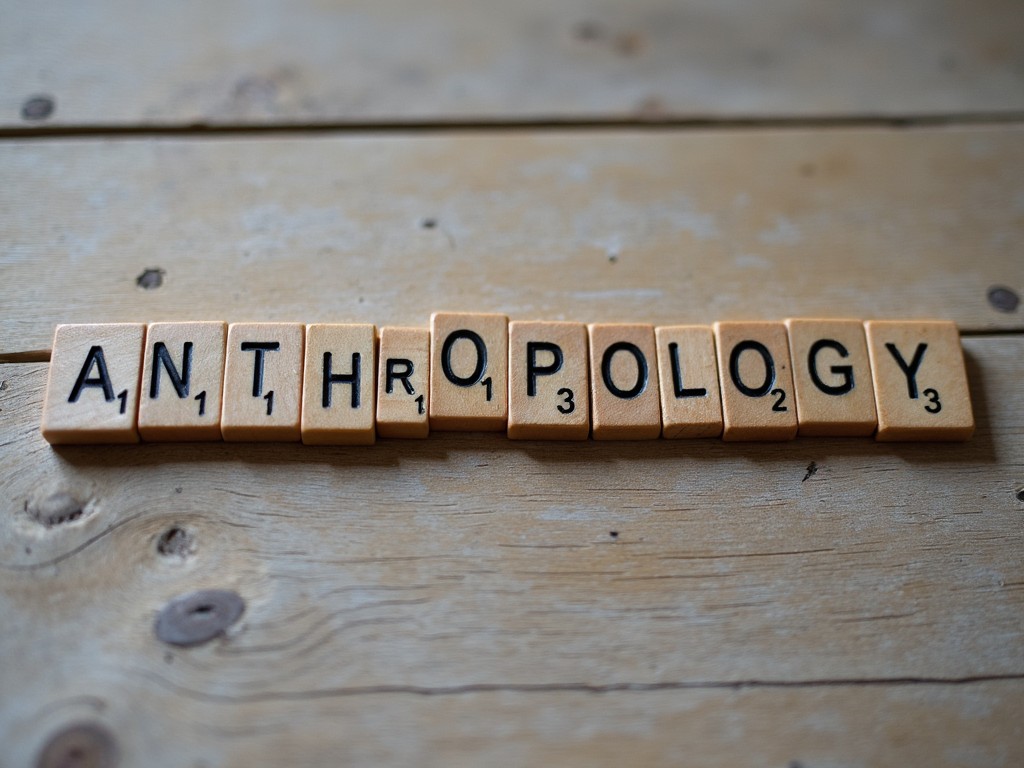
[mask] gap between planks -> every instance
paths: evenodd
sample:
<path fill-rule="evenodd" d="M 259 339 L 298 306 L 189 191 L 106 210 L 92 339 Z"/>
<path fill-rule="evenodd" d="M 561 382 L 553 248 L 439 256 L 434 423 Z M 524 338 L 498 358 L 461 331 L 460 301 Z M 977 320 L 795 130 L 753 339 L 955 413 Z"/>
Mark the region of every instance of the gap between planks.
<path fill-rule="evenodd" d="M 1011 126 L 1024 124 L 1024 111 L 1014 110 L 1003 112 L 974 112 L 895 116 L 866 114 L 858 116 L 828 115 L 810 117 L 786 116 L 717 118 L 713 117 L 621 119 L 617 118 L 561 119 L 555 117 L 486 119 L 476 118 L 425 121 L 401 120 L 317 122 L 288 122 L 260 125 L 241 123 L 210 123 L 200 122 L 188 124 L 162 123 L 129 126 L 113 124 L 0 127 L 0 139 L 60 139 L 74 137 L 137 137 L 240 136 L 258 134 L 292 135 L 333 133 L 414 135 L 468 132 L 540 132 L 628 130 L 667 131 L 748 130 L 837 130 L 855 128 L 894 128 L 901 129 L 974 126 Z"/>

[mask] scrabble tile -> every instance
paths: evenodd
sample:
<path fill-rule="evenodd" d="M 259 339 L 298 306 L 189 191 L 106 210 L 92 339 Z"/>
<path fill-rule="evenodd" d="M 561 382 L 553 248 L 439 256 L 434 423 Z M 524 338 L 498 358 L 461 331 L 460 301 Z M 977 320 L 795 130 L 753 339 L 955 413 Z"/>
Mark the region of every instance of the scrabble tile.
<path fill-rule="evenodd" d="M 724 424 L 723 441 L 753 440 L 770 441 L 788 440 L 795 437 L 798 425 L 786 328 L 783 323 L 763 322 L 719 322 L 714 325 L 721 387 Z"/>
<path fill-rule="evenodd" d="M 430 331 L 426 328 L 385 327 L 381 330 L 377 382 L 377 432 L 379 436 L 389 438 L 427 438 L 430 429 L 428 411 L 430 364 Z"/>
<path fill-rule="evenodd" d="M 785 321 L 787 328 L 792 362 L 799 436 L 865 436 L 874 434 L 877 422 L 870 366 L 862 321 L 855 320 L 808 319 L 789 319 Z"/>
<path fill-rule="evenodd" d="M 376 377 L 376 327 L 371 324 L 311 324 L 306 327 L 301 428 L 303 443 L 325 445 L 366 445 L 375 443 Z"/>
<path fill-rule="evenodd" d="M 42 435 L 50 444 L 95 443 L 133 443 L 139 440 L 136 424 L 145 324 L 94 324 L 90 325 L 59 325 L 55 332 L 41 426 Z"/>
<path fill-rule="evenodd" d="M 655 328 L 657 348 L 662 418 L 662 437 L 667 438 L 690 438 L 713 437 L 721 435 L 723 428 L 720 388 L 713 332 L 711 326 L 668 326 Z"/>
<path fill-rule="evenodd" d="M 221 428 L 225 441 L 298 441 L 301 435 L 300 420 L 305 325 L 297 323 L 232 323 L 228 331 Z"/>
<path fill-rule="evenodd" d="M 559 322 L 526 322 L 516 321 L 509 324 L 509 404 L 508 435 L 510 439 L 557 440 L 587 440 L 590 429 L 588 340 L 586 326 L 581 323 Z"/>
<path fill-rule="evenodd" d="M 636 440 L 657 438 L 661 431 L 661 412 L 654 327 L 646 324 L 592 324 L 588 326 L 592 411 L 592 432 L 594 440 Z"/>
<path fill-rule="evenodd" d="M 431 350 L 429 416 L 432 429 L 466 431 L 500 431 L 505 429 L 508 415 L 507 382 L 508 350 L 508 318 L 501 314 L 436 313 L 431 316 Z"/>
<path fill-rule="evenodd" d="M 227 325 L 223 322 L 200 322 L 166 323 L 151 323 L 147 329 L 138 420 L 138 429 L 143 441 L 190 441 L 221 440 L 221 416 Z"/>
<path fill-rule="evenodd" d="M 960 337 L 956 324 L 944 321 L 868 321 L 865 326 L 874 382 L 875 401 L 878 415 L 877 440 L 882 441 L 956 441 L 969 439 L 974 432 L 974 422 Z"/>

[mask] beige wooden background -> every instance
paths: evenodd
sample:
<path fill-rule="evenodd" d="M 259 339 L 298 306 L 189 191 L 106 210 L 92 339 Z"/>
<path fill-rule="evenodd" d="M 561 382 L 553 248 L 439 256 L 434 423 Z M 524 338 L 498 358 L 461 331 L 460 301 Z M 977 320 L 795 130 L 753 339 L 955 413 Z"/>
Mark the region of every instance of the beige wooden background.
<path fill-rule="evenodd" d="M 1011 301 L 1024 290 L 1024 8 L 1018 2 L 669 2 L 405 2 L 43 3 L 1 0 L 0 20 L 0 767 L 33 765 L 60 730 L 83 722 L 103 731 L 121 766 L 402 765 L 1020 766 L 1024 758 L 1024 312 Z M 51 336 L 56 322 L 187 319 L 345 321 L 424 325 L 433 309 L 505 311 L 515 319 L 638 320 L 661 323 L 814 315 L 953 318 L 962 330 L 979 433 L 966 445 L 877 445 L 869 440 L 802 439 L 786 445 L 723 445 L 719 440 L 614 444 L 513 443 L 498 435 L 441 435 L 361 449 L 231 445 L 50 448 L 37 434 Z M 162 644 L 153 634 L 154 615 L 175 595 L 201 588 L 236 589 L 248 608 L 226 637 L 186 651 Z"/>

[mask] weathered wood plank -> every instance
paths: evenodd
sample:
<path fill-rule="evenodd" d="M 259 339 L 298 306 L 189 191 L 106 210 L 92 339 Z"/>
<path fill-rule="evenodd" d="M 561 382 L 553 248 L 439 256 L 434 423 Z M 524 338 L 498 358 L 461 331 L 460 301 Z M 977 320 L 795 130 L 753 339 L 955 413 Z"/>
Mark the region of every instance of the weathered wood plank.
<path fill-rule="evenodd" d="M 48 349 L 56 323 L 214 319 L 426 325 L 431 312 L 441 310 L 504 312 L 517 319 L 676 323 L 818 315 L 876 318 L 937 317 L 955 320 L 963 330 L 1022 329 L 1021 311 L 997 311 L 985 297 L 992 284 L 1024 289 L 1024 215 L 1024 130 L 1015 128 L 676 133 L 473 134 L 427 137 L 324 137 L 312 139 L 3 142 L 0 152 L 0 262 L 3 266 L 4 313 L 0 321 L 0 355 Z M 162 287 L 145 290 L 136 283 L 147 267 L 163 269 Z"/>
<path fill-rule="evenodd" d="M 845 0 L 841 2 L 722 0 L 594 0 L 491 2 L 472 0 L 354 0 L 343 3 L 280 0 L 165 3 L 110 0 L 88 3 L 5 0 L 0 36 L 0 126 L 248 125 L 396 121 L 618 119 L 996 113 L 1024 109 L 1024 17 L 1016 0 Z M 48 118 L 46 109 L 24 105 L 38 94 L 54 98 L 56 106 Z"/>
<path fill-rule="evenodd" d="M 0 455 L 5 493 L 0 503 L 0 613 L 15 631 L 0 633 L 0 656 L 19 662 L 0 666 L 0 689 L 17 692 L 0 717 L 0 737 L 11 755 L 29 757 L 59 725 L 83 718 L 107 723 L 129 756 L 176 765 L 184 754 L 233 765 L 274 753 L 307 762 L 331 753 L 356 763 L 405 762 L 419 754 L 438 764 L 480 764 L 495 756 L 621 763 L 626 741 L 652 761 L 677 762 L 680 754 L 708 764 L 897 764 L 916 754 L 929 764 L 1016 765 L 1024 748 L 1018 717 L 1024 671 L 1024 539 L 1016 490 L 1024 484 L 1024 339 L 1014 336 L 964 339 L 979 430 L 970 443 L 954 445 L 880 445 L 865 439 L 804 439 L 788 444 L 748 446 L 709 441 L 561 445 L 511 442 L 499 435 L 436 435 L 425 441 L 381 441 L 371 449 L 224 445 L 50 448 L 37 434 L 46 364 L 0 365 Z M 247 600 L 247 612 L 226 638 L 188 651 L 162 646 L 152 635 L 154 613 L 173 595 L 201 588 L 234 588 Z M 166 555 L 157 550 L 158 539 L 175 527 L 183 532 Z"/>
<path fill-rule="evenodd" d="M 372 693 L 276 700 L 242 704 L 193 694 L 190 698 L 163 686 L 179 658 L 161 676 L 97 697 L 68 697 L 45 711 L 18 705 L 17 738 L 6 741 L 3 766 L 27 766 L 52 732 L 70 721 L 102 721 L 116 735 L 124 764 L 159 768 L 208 764 L 234 768 L 261 765 L 427 766 L 552 765 L 575 767 L 636 765 L 657 766 L 699 765 L 711 768 L 847 766 L 854 768 L 902 768 L 911 764 L 941 768 L 1016 768 L 1024 758 L 1019 718 L 1024 682 L 1010 681 L 958 686 L 913 685 L 602 693 L 494 691 L 428 695 Z M 91 690 L 87 685 L 73 685 L 70 690 Z M 204 674 L 215 678 L 215 663 Z"/>

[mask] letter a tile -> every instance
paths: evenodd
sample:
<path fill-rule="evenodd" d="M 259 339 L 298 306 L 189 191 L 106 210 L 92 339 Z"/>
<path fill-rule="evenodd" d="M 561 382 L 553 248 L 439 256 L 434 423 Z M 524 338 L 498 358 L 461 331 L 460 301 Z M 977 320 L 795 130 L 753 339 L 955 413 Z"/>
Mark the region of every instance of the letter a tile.
<path fill-rule="evenodd" d="M 866 436 L 874 433 L 877 423 L 870 366 L 862 321 L 856 320 L 806 319 L 787 319 L 786 323 L 793 366 L 793 372 L 800 436 Z"/>
<path fill-rule="evenodd" d="M 567 322 L 528 322 L 516 321 L 509 324 L 509 409 L 508 438 L 514 439 L 557 440 L 587 440 L 590 429 L 588 350 L 587 330 L 584 324 Z"/>
<path fill-rule="evenodd" d="M 969 439 L 974 431 L 974 421 L 960 336 L 955 323 L 946 321 L 867 321 L 865 325 L 873 375 L 878 421 L 877 441 L 960 441 Z"/>
<path fill-rule="evenodd" d="M 225 441 L 271 441 L 292 442 L 301 439 L 300 418 L 305 325 L 297 323 L 232 323 L 228 330 L 221 430 Z"/>
<path fill-rule="evenodd" d="M 139 433 L 144 441 L 186 441 L 221 440 L 221 414 L 227 325 L 223 322 L 150 323 L 147 330 L 138 421 Z"/>
<path fill-rule="evenodd" d="M 632 440 L 655 439 L 661 434 L 661 412 L 654 327 L 646 324 L 590 324 L 588 328 L 591 372 L 590 377 L 592 404 L 592 432 L 594 440 Z"/>
<path fill-rule="evenodd" d="M 377 433 L 384 438 L 425 438 L 429 435 L 428 400 L 430 365 L 430 331 L 426 328 L 383 327 L 380 334 L 380 343 L 377 390 Z"/>
<path fill-rule="evenodd" d="M 713 331 L 709 326 L 671 326 L 656 328 L 660 387 L 662 408 L 662 436 L 666 438 L 690 438 L 713 437 L 721 435 L 723 428 L 721 400 Z"/>
<path fill-rule="evenodd" d="M 376 327 L 371 324 L 312 324 L 307 326 L 301 426 L 303 443 L 325 445 L 368 445 L 375 443 L 376 361 Z"/>
<path fill-rule="evenodd" d="M 719 322 L 714 325 L 721 386 L 724 423 L 723 441 L 759 440 L 764 441 L 783 441 L 796 437 L 798 424 L 786 327 L 783 323 L 763 322 Z"/>
<path fill-rule="evenodd" d="M 440 430 L 471 431 L 500 431 L 505 429 L 508 416 L 507 381 L 508 365 L 508 317 L 498 314 L 436 313 L 431 316 L 431 355 L 429 417 L 432 428 Z"/>
<path fill-rule="evenodd" d="M 41 428 L 42 435 L 50 444 L 136 443 L 139 439 L 136 425 L 145 324 L 94 324 L 90 325 L 59 325 L 55 332 Z"/>

